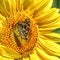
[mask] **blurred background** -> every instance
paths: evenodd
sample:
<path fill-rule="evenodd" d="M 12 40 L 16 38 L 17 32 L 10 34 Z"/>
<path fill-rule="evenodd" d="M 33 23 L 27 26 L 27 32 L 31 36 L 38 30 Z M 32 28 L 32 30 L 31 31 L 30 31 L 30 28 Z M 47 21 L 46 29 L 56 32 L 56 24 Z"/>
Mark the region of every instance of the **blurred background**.
<path fill-rule="evenodd" d="M 60 9 L 60 0 L 53 0 L 53 6 L 51 7 L 55 7 Z M 59 28 L 54 31 L 55 32 L 60 33 L 60 28 Z"/>
<path fill-rule="evenodd" d="M 60 0 L 53 0 L 53 7 L 60 8 Z"/>

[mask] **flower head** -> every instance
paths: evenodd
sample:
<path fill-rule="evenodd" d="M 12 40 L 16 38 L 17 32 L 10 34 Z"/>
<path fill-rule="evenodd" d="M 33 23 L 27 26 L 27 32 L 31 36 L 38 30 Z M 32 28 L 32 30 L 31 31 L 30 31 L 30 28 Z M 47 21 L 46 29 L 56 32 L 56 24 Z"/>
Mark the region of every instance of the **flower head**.
<path fill-rule="evenodd" d="M 34 0 L 0 0 L 0 55 L 3 57 L 7 58 L 7 60 L 9 59 L 26 60 L 31 60 L 29 59 L 34 60 L 60 60 L 58 57 L 60 57 L 60 45 L 57 43 L 60 42 L 60 34 L 54 32 L 52 32 L 56 29 L 60 27 L 60 14 L 58 13 L 59 11 L 59 9 L 55 8 L 51 8 L 52 4 L 52 1 L 54 0 L 38 0 L 40 1 Z"/>

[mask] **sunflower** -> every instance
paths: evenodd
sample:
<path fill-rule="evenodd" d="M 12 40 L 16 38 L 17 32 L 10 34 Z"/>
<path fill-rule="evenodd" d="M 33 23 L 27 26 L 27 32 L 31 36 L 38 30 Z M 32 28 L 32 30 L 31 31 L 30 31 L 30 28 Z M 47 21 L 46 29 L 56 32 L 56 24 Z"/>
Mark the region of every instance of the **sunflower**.
<path fill-rule="evenodd" d="M 35 0 L 0 0 L 0 60 L 60 60 L 60 45 L 58 44 L 60 41 L 60 34 L 53 31 L 56 30 L 58 28 L 60 28 L 60 18 L 59 9 L 55 8 L 51 8 L 52 6 L 52 4 L 53 0 L 37 0 L 39 1 Z"/>

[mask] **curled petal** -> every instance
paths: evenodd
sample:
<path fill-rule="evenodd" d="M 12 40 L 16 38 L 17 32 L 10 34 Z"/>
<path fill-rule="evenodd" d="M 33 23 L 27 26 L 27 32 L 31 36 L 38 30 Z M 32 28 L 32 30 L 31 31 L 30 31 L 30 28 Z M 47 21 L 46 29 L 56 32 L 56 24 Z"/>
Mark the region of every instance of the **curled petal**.
<path fill-rule="evenodd" d="M 42 58 L 44 60 L 60 60 L 58 57 L 54 56 L 52 56 L 48 54 L 42 49 L 37 47 L 36 49 L 38 56 Z"/>
<path fill-rule="evenodd" d="M 52 33 L 47 34 L 43 34 L 44 37 L 52 41 L 56 42 L 60 42 L 60 34 L 52 32 Z"/>
<path fill-rule="evenodd" d="M 38 41 L 40 42 L 38 42 L 40 45 L 48 54 L 56 56 L 60 56 L 60 45 L 52 41 L 42 38 L 38 37 Z M 40 36 L 41 36 L 41 35 L 40 34 Z"/>

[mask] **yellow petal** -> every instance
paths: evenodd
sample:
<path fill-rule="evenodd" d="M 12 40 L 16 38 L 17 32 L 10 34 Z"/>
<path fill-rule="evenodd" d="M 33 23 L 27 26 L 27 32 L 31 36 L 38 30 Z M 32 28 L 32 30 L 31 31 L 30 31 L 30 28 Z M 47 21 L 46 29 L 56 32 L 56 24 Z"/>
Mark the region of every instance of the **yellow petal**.
<path fill-rule="evenodd" d="M 42 0 L 37 1 L 37 0 L 32 1 L 34 0 L 25 0 L 23 6 L 24 4 L 24 8 L 28 9 L 32 9 L 30 8 L 37 6 L 38 3 L 38 6 L 41 1 L 42 3 Z M 26 1 L 27 1 L 27 2 L 26 3 Z"/>
<path fill-rule="evenodd" d="M 60 34 L 52 32 L 53 33 L 46 34 L 44 34 L 42 35 L 52 41 L 56 42 L 60 42 Z"/>
<path fill-rule="evenodd" d="M 3 4 L 3 0 L 0 0 L 0 13 L 3 15 L 7 17 L 9 14 L 6 8 L 5 7 L 4 2 Z"/>
<path fill-rule="evenodd" d="M 25 58 L 22 59 L 24 60 L 29 60 L 29 57 Z"/>
<path fill-rule="evenodd" d="M 42 50 L 41 49 L 41 48 L 36 47 L 36 50 L 39 57 L 41 57 L 42 60 L 48 60 L 49 56 Z"/>
<path fill-rule="evenodd" d="M 44 23 L 52 21 L 58 17 L 59 16 L 60 16 L 59 14 L 58 16 L 59 9 L 53 8 L 52 8 L 44 14 L 40 15 L 39 14 L 36 18 L 35 16 L 35 19 L 37 23 L 41 22 L 39 23 Z M 48 12 L 48 13 L 47 14 L 47 12 Z"/>
<path fill-rule="evenodd" d="M 29 13 L 32 14 L 35 16 L 35 14 L 39 13 L 41 10 L 42 10 L 49 4 L 50 0 L 38 0 L 40 1 L 34 0 L 35 1 L 32 0 L 31 5 L 27 7 L 27 11 L 28 10 L 32 11 Z"/>
<path fill-rule="evenodd" d="M 49 21 L 46 20 L 45 23 L 43 22 L 45 24 L 40 25 L 43 27 L 51 27 L 52 25 L 55 26 L 60 24 L 60 14 L 58 14 L 55 19 L 52 19 Z"/>
<path fill-rule="evenodd" d="M 48 30 L 52 31 L 56 29 L 60 28 L 60 22 L 58 20 L 58 22 L 54 24 L 53 22 L 53 26 L 51 23 L 51 25 L 43 26 L 44 27 L 40 26 L 42 27 L 39 26 L 39 29 L 42 30 Z"/>
<path fill-rule="evenodd" d="M 3 0 L 3 3 L 5 7 L 9 13 L 14 12 L 16 12 L 16 0 Z"/>
<path fill-rule="evenodd" d="M 30 59 L 33 60 L 41 60 L 41 59 L 37 54 L 35 50 L 31 55 L 30 53 Z"/>
<path fill-rule="evenodd" d="M 6 8 L 10 14 L 16 11 L 16 1 L 14 0 L 3 0 L 3 2 Z"/>
<path fill-rule="evenodd" d="M 29 6 L 33 3 L 30 3 L 33 1 L 31 0 L 24 0 L 23 5 L 25 11 L 28 7 Z"/>
<path fill-rule="evenodd" d="M 44 24 L 43 22 L 42 25 L 40 25 L 42 24 L 38 25 L 40 30 L 53 30 L 59 28 L 60 28 L 60 17 L 58 17 L 58 18 L 54 20 L 49 22 L 49 23 Z"/>
<path fill-rule="evenodd" d="M 40 13 L 46 12 L 50 9 L 51 9 L 53 2 L 53 0 L 50 0 L 47 5 L 44 9 L 41 10 L 44 10 Z"/>
<path fill-rule="evenodd" d="M 3 26 L 3 22 L 1 20 L 0 22 L 0 33 L 1 33 Z"/>
<path fill-rule="evenodd" d="M 12 49 L 5 46 L 0 45 L 0 55 L 11 59 L 11 58 L 15 59 L 14 58 L 16 59 L 21 58 L 20 54 L 15 51 Z"/>
<path fill-rule="evenodd" d="M 0 60 L 13 60 L 15 59 L 11 59 L 0 56 Z"/>
<path fill-rule="evenodd" d="M 23 10 L 23 6 L 24 7 L 23 5 L 27 2 L 24 3 L 24 1 L 27 1 L 28 4 L 28 1 L 26 0 L 15 0 L 16 4 L 16 8 L 18 12 L 19 11 Z"/>
<path fill-rule="evenodd" d="M 3 22 L 7 19 L 2 15 L 0 14 L 0 20 L 2 20 Z"/>
<path fill-rule="evenodd" d="M 51 55 L 60 56 L 60 45 L 52 41 L 42 38 L 41 35 L 38 37 L 38 41 L 40 42 L 38 42 L 43 49 L 49 54 Z"/>
<path fill-rule="evenodd" d="M 6 18 L 0 14 L 0 34 L 2 31 L 4 22 L 6 21 Z"/>
<path fill-rule="evenodd" d="M 43 15 L 45 12 L 49 11 L 52 5 L 53 0 L 47 0 L 45 4 L 43 2 L 42 5 L 43 3 L 42 7 L 35 11 L 34 18 L 39 15 Z M 42 0 L 42 1 L 43 1 L 44 0 Z M 41 6 L 41 5 L 40 4 L 40 6 Z M 36 14 L 36 15 L 35 16 L 35 14 Z"/>
<path fill-rule="evenodd" d="M 60 58 L 53 56 L 52 57 L 51 55 L 50 60 L 60 60 Z"/>
<path fill-rule="evenodd" d="M 16 14 L 17 10 L 18 5 L 17 7 L 17 1 L 15 0 L 2 0 L 2 2 L 6 10 L 6 11 L 10 14 L 6 16 L 10 16 L 12 14 Z"/>
<path fill-rule="evenodd" d="M 38 9 L 42 10 L 42 8 L 46 7 L 46 6 L 49 2 L 51 0 L 41 0 L 40 2 L 36 4 L 32 7 L 34 9 L 32 10 L 37 10 Z"/>
<path fill-rule="evenodd" d="M 48 54 L 42 49 L 37 47 L 36 49 L 38 56 L 42 58 L 42 60 L 60 60 L 58 57 L 54 56 L 52 56 Z"/>

